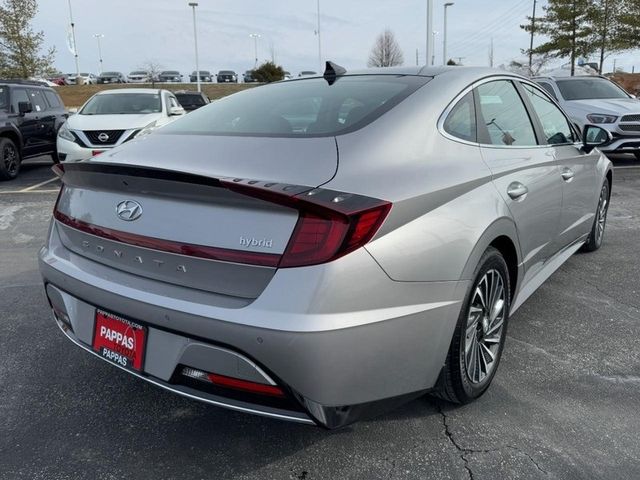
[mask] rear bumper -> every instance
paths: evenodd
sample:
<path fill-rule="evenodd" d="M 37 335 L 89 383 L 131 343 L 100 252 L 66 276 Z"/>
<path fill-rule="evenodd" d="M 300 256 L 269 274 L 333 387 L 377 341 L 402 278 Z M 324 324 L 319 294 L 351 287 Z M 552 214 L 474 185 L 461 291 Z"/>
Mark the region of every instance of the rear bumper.
<path fill-rule="evenodd" d="M 143 372 L 134 375 L 171 391 L 217 405 L 280 419 L 338 427 L 402 399 L 410 398 L 433 387 L 443 366 L 467 282 L 392 282 L 365 251 L 357 251 L 333 263 L 332 268 L 347 272 L 357 270 L 367 297 L 354 286 L 349 293 L 350 303 L 332 293 L 330 283 L 344 290 L 343 283 L 323 266 L 278 271 L 269 285 L 259 298 L 246 306 L 221 308 L 209 302 L 205 294 L 134 276 L 91 261 L 63 248 L 54 225 L 51 231 L 48 245 L 40 251 L 40 267 L 50 303 L 68 315 L 72 328 L 64 332 L 74 342 L 89 352 L 97 307 L 146 324 L 150 332 Z M 258 382 L 262 373 L 291 394 L 298 408 L 283 409 L 216 396 L 175 383 L 175 376 L 181 365 L 212 371 L 228 368 L 229 358 L 218 355 L 220 350 L 230 352 L 238 369 L 233 376 Z M 194 345 L 203 351 L 198 364 L 193 364 Z M 380 307 L 381 298 L 388 304 Z"/>

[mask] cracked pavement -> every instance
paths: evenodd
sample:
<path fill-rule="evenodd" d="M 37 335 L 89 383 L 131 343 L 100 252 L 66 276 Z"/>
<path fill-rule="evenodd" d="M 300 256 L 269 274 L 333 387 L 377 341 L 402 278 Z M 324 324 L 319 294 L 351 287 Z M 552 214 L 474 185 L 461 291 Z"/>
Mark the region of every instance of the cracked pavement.
<path fill-rule="evenodd" d="M 0 184 L 0 420 L 0 479 L 232 479 L 476 479 L 640 479 L 640 350 L 637 346 L 640 330 L 640 167 L 617 169 L 604 248 L 593 254 L 576 254 L 537 291 L 511 319 L 503 358 L 491 389 L 480 399 L 471 405 L 455 406 L 432 398 L 421 398 L 386 414 L 334 432 L 231 412 L 185 399 L 143 383 L 81 351 L 65 339 L 52 322 L 41 287 L 35 255 L 44 238 L 55 194 L 44 192 L 2 194 L 7 187 Z M 26 168 L 21 187 L 49 177 L 45 165 Z M 637 166 L 624 160 L 616 165 Z"/>

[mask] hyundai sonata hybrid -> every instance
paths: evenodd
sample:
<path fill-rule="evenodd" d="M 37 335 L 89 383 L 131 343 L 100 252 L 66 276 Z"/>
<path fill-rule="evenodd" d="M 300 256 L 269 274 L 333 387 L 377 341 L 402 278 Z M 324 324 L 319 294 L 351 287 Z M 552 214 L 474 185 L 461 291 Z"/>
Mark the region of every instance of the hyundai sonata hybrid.
<path fill-rule="evenodd" d="M 265 85 L 226 97 L 94 159 L 54 167 L 63 181 L 45 246 L 40 252 L 40 266 L 55 321 L 73 343 L 135 376 L 176 393 L 237 411 L 336 428 L 430 392 L 454 403 L 467 403 L 483 395 L 496 373 L 505 341 L 509 316 L 574 252 L 598 250 L 603 240 L 612 181 L 612 166 L 596 147 L 610 139 L 606 131 L 590 125 L 579 133 L 552 99 L 539 86 L 519 76 L 486 69 L 457 67 L 385 69 L 349 72 L 329 61 L 324 75 Z"/>

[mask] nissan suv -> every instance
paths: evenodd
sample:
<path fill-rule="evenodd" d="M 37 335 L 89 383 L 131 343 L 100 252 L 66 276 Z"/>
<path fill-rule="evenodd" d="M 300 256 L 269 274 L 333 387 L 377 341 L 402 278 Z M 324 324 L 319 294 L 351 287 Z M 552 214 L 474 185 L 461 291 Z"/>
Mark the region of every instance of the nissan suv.
<path fill-rule="evenodd" d="M 56 142 L 57 131 L 67 118 L 68 114 L 58 94 L 51 88 L 39 82 L 15 80 L 0 80 L 0 180 L 12 180 L 18 176 L 22 159 L 44 155 L 51 155 L 54 161 L 57 161 Z"/>
<path fill-rule="evenodd" d="M 594 124 L 608 130 L 614 139 L 606 145 L 598 147 L 605 153 L 632 153 L 640 161 L 640 101 L 629 94 L 615 83 L 602 76 L 576 76 L 572 77 L 540 77 L 533 79 L 552 96 L 566 112 L 580 131 L 588 124 Z"/>

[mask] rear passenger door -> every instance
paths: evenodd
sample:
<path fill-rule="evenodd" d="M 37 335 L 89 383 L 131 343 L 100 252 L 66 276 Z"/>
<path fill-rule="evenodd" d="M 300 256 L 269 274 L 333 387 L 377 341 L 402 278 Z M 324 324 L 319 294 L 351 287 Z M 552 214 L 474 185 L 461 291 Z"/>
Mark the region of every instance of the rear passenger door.
<path fill-rule="evenodd" d="M 26 88 L 16 88 L 12 87 L 11 92 L 11 107 L 12 113 L 16 115 L 16 124 L 23 138 L 23 147 L 22 151 L 23 157 L 28 157 L 38 153 L 41 146 L 38 140 L 38 132 L 40 127 L 39 116 L 34 112 L 27 113 L 23 115 L 19 115 L 19 103 L 23 102 L 27 102 L 31 103 L 31 99 L 27 92 Z"/>
<path fill-rule="evenodd" d="M 492 172 L 494 185 L 508 206 L 515 221 L 525 270 L 524 284 L 541 269 L 545 261 L 556 252 L 555 244 L 561 212 L 562 198 L 562 183 L 557 164 L 552 152 L 539 144 L 534 125 L 514 82 L 508 79 L 488 81 L 476 87 L 475 92 L 478 117 L 478 134 L 483 158 Z"/>
<path fill-rule="evenodd" d="M 32 106 L 33 110 L 30 114 L 35 121 L 36 126 L 35 135 L 32 140 L 32 142 L 37 153 L 46 153 L 52 151 L 51 134 L 54 128 L 55 117 L 49 109 L 41 89 L 31 88 L 27 88 L 27 93 Z"/>
<path fill-rule="evenodd" d="M 541 89 L 527 83 L 521 83 L 525 95 L 539 120 L 544 142 L 552 151 L 560 169 L 559 174 L 562 180 L 563 190 L 563 206 L 557 243 L 560 248 L 567 246 L 583 236 L 589 233 L 593 223 L 598 197 L 597 193 L 600 188 L 596 167 L 600 155 L 598 151 L 594 150 L 588 154 L 582 151 L 578 138 L 565 115 Z"/>

